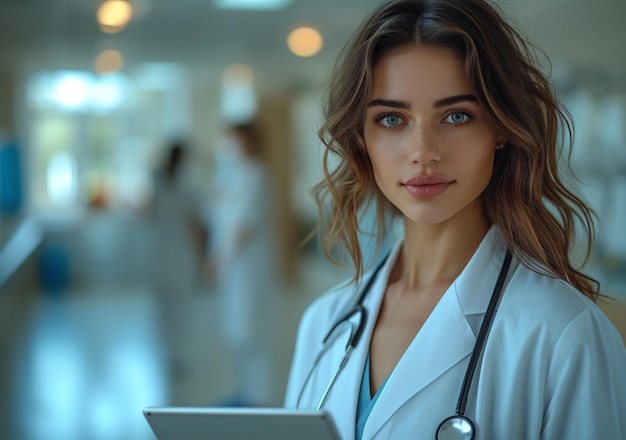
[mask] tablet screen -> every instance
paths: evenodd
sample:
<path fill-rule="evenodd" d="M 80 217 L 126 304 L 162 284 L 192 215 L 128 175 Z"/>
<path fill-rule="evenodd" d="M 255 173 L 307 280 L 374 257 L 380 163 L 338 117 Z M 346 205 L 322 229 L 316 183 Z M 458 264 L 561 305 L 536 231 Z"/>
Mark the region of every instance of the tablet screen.
<path fill-rule="evenodd" d="M 323 411 L 301 410 L 292 410 L 281 408 L 219 408 L 211 407 L 203 408 L 164 407 L 160 408 L 146 408 L 143 412 L 155 435 L 158 440 L 202 440 L 217 439 L 240 440 L 261 439 L 284 440 L 340 440 L 339 434 L 329 414 Z"/>

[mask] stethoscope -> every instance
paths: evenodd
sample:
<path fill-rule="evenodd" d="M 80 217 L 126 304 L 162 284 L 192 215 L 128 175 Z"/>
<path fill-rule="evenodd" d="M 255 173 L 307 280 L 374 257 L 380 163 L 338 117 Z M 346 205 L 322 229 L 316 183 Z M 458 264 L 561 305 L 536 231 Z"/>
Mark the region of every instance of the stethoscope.
<path fill-rule="evenodd" d="M 436 432 L 436 440 L 473 440 L 475 436 L 475 426 L 472 420 L 465 415 L 465 411 L 470 388 L 478 362 L 486 342 L 487 337 L 495 316 L 512 257 L 511 253 L 507 250 L 502 266 L 478 334 L 461 387 L 456 407 L 455 414 L 443 420 L 439 425 Z M 355 305 L 346 313 L 341 316 L 330 329 L 322 341 L 323 345 L 316 357 L 299 393 L 296 405 L 298 408 L 306 387 L 321 358 L 340 334 L 335 330 L 347 323 L 350 331 L 345 353 L 338 367 L 324 391 L 318 404 L 316 410 L 322 409 L 333 386 L 363 334 L 367 320 L 367 311 L 363 305 L 364 300 L 375 280 L 378 273 L 386 261 L 386 256 L 376 268 L 362 289 Z M 351 322 L 356 317 L 356 323 Z"/>

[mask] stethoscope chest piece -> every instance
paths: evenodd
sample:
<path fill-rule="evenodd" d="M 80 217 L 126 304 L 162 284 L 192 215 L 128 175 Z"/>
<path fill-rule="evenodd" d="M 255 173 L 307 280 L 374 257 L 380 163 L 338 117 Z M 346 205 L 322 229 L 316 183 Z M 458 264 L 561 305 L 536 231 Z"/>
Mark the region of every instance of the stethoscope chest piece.
<path fill-rule="evenodd" d="M 465 416 L 457 415 L 449 417 L 442 421 L 437 430 L 436 435 L 436 440 L 474 440 L 474 426 L 471 420 Z"/>

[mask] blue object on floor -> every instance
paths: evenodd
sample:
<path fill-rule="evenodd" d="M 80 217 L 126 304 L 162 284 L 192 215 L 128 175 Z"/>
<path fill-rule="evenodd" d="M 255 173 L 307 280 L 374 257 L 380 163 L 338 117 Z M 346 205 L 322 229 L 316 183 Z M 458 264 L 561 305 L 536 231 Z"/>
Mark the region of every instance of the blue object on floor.
<path fill-rule="evenodd" d="M 42 247 L 39 258 L 39 274 L 41 286 L 45 293 L 56 296 L 64 292 L 68 288 L 70 277 L 70 266 L 68 253 L 65 247 L 58 243 L 45 243 Z"/>

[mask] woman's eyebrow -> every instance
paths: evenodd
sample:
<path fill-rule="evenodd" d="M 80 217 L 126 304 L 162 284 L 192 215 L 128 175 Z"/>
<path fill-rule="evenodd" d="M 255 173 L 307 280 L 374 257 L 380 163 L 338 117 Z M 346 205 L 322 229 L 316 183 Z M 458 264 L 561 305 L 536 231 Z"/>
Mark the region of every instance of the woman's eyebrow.
<path fill-rule="evenodd" d="M 467 101 L 477 103 L 478 101 L 475 95 L 468 94 L 463 95 L 457 95 L 440 99 L 440 100 L 435 101 L 433 106 L 436 108 L 442 107 L 455 104 L 461 102 L 465 102 Z"/>
<path fill-rule="evenodd" d="M 367 107 L 373 107 L 380 106 L 396 108 L 401 109 L 409 109 L 410 105 L 408 102 L 404 101 L 385 99 L 374 99 L 368 103 Z"/>
<path fill-rule="evenodd" d="M 440 99 L 434 102 L 433 107 L 437 108 L 455 104 L 461 102 L 469 102 L 478 103 L 476 96 L 469 94 L 464 94 L 462 95 L 456 95 Z M 408 102 L 404 101 L 388 99 L 374 99 L 368 103 L 367 108 L 381 106 L 402 109 L 410 109 L 410 105 Z"/>

